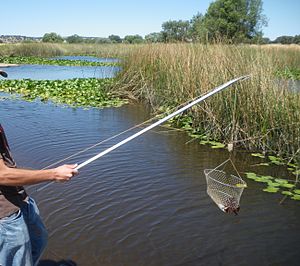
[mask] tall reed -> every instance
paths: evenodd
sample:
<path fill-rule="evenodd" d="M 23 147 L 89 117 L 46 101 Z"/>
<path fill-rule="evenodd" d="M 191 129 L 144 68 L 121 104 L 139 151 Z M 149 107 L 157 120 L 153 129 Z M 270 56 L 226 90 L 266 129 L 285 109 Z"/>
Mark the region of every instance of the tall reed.
<path fill-rule="evenodd" d="M 136 45 L 116 44 L 83 44 L 53 43 L 19 43 L 15 44 L 0 44 L 0 56 L 36 56 L 47 57 L 51 56 L 72 55 L 94 55 L 100 57 L 123 57 L 123 55 L 128 53 L 131 50 L 135 49 Z"/>
<path fill-rule="evenodd" d="M 162 106 L 167 107 L 174 107 L 194 98 L 232 78 L 247 74 L 251 74 L 251 79 L 240 83 L 229 89 L 209 99 L 203 104 L 193 108 L 185 114 L 193 118 L 191 126 L 199 133 L 204 133 L 211 139 L 239 144 L 249 149 L 275 153 L 289 160 L 300 160 L 300 94 L 293 92 L 289 89 L 288 82 L 280 82 L 273 75 L 279 66 L 274 53 L 260 47 L 223 45 L 219 44 L 212 45 L 190 44 L 158 44 L 138 47 L 129 53 L 123 64 L 123 71 L 118 75 L 115 90 L 146 101 L 155 109 Z"/>

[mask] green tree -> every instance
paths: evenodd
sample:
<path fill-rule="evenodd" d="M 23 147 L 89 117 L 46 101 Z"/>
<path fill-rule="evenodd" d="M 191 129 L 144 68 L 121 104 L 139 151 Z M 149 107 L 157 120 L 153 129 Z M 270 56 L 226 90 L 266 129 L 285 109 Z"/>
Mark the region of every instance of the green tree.
<path fill-rule="evenodd" d="M 69 43 L 80 43 L 84 42 L 83 38 L 79 36 L 76 34 L 73 35 L 68 37 L 67 36 L 66 41 Z"/>
<path fill-rule="evenodd" d="M 44 34 L 43 39 L 42 37 L 42 42 L 58 43 L 62 43 L 64 40 L 61 36 L 56 33 L 52 32 L 53 33 L 48 33 Z"/>
<path fill-rule="evenodd" d="M 163 23 L 162 26 L 162 35 L 163 39 L 165 42 L 182 41 L 187 41 L 189 36 L 189 33 L 190 25 L 189 21 L 184 21 L 181 20 L 177 21 L 168 21 Z"/>
<path fill-rule="evenodd" d="M 258 36 L 262 36 L 261 27 L 267 25 L 266 17 L 262 13 L 262 0 L 217 0 L 211 3 L 204 17 L 204 23 L 205 27 L 208 32 L 208 36 L 210 40 L 221 38 L 227 39 L 231 40 L 235 42 L 239 42 L 248 41 Z"/>
<path fill-rule="evenodd" d="M 198 41 L 205 42 L 207 38 L 207 31 L 204 24 L 204 16 L 200 13 L 196 14 L 198 15 L 193 16 L 193 17 L 190 22 L 189 36 L 191 37 L 193 41 Z"/>
<path fill-rule="evenodd" d="M 296 44 L 300 44 L 300 35 L 295 35 L 294 38 L 293 42 Z"/>
<path fill-rule="evenodd" d="M 109 44 L 113 42 L 108 38 L 98 37 L 99 38 L 95 38 L 94 41 L 95 43 L 102 44 Z"/>
<path fill-rule="evenodd" d="M 124 41 L 127 43 L 134 44 L 143 43 L 143 41 L 144 41 L 142 36 L 138 35 L 128 35 L 124 37 Z"/>
<path fill-rule="evenodd" d="M 145 41 L 153 43 L 161 42 L 163 41 L 162 34 L 163 33 L 157 32 L 153 32 L 155 33 L 151 33 L 145 36 Z"/>
<path fill-rule="evenodd" d="M 111 35 L 108 37 L 112 42 L 113 43 L 122 43 L 122 40 L 120 36 L 116 35 Z"/>
<path fill-rule="evenodd" d="M 294 37 L 292 36 L 279 36 L 281 37 L 277 37 L 274 42 L 274 43 L 289 44 L 295 43 L 294 42 Z"/>

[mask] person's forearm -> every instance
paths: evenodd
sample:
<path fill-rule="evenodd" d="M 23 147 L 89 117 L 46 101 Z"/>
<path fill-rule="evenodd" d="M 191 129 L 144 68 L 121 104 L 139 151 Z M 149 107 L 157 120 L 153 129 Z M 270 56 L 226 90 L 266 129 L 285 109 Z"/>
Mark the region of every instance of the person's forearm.
<path fill-rule="evenodd" d="M 55 180 L 56 172 L 55 174 L 55 169 L 43 170 L 27 170 L 25 169 L 11 168 L 6 167 L 0 171 L 0 185 L 2 184 L 8 186 L 18 186 L 34 184 L 42 182 Z"/>

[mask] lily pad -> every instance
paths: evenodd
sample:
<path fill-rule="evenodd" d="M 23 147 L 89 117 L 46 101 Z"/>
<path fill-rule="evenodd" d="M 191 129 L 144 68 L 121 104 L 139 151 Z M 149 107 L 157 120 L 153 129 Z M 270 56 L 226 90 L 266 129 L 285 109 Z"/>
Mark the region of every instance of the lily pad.
<path fill-rule="evenodd" d="M 199 142 L 201 145 L 205 145 L 209 143 L 209 141 L 205 140 L 203 140 Z"/>
<path fill-rule="evenodd" d="M 279 188 L 275 187 L 269 187 L 271 186 L 268 187 L 264 189 L 263 190 L 263 191 L 271 193 L 275 193 L 278 192 Z"/>
<path fill-rule="evenodd" d="M 269 180 L 274 179 L 274 177 L 270 176 L 260 176 L 263 178 Z"/>
<path fill-rule="evenodd" d="M 270 158 L 271 163 L 275 164 L 276 165 L 284 165 L 284 164 L 280 158 L 273 156 L 268 156 L 269 160 Z"/>
<path fill-rule="evenodd" d="M 300 196 L 300 189 L 297 189 L 293 191 L 295 194 L 299 194 Z"/>
<path fill-rule="evenodd" d="M 265 158 L 265 156 L 263 154 L 259 153 L 253 153 L 250 155 L 254 157 Z"/>
<path fill-rule="evenodd" d="M 211 148 L 217 149 L 221 148 L 225 148 L 225 144 L 219 143 L 217 145 L 213 145 Z"/>
<path fill-rule="evenodd" d="M 296 168 L 297 166 L 298 165 L 291 163 L 286 164 L 290 167 Z"/>
<path fill-rule="evenodd" d="M 267 183 L 270 181 L 267 179 L 265 179 L 261 177 L 257 177 L 254 179 L 256 182 Z"/>
<path fill-rule="evenodd" d="M 287 184 L 288 182 L 288 181 L 284 179 L 276 178 L 275 181 L 280 184 Z"/>
<path fill-rule="evenodd" d="M 289 188 L 293 188 L 296 186 L 293 184 L 288 183 L 286 184 L 281 184 L 282 187 Z"/>
<path fill-rule="evenodd" d="M 300 195 L 293 195 L 295 196 L 291 197 L 291 199 L 296 200 L 300 200 Z"/>
<path fill-rule="evenodd" d="M 255 173 L 249 172 L 247 172 L 245 173 L 247 178 L 250 179 L 255 180 L 257 176 Z"/>
<path fill-rule="evenodd" d="M 260 164 L 255 164 L 258 166 L 269 166 L 269 163 L 258 163 Z"/>
<path fill-rule="evenodd" d="M 283 191 L 281 193 L 284 195 L 291 196 L 295 195 L 291 192 L 289 191 Z"/>
<path fill-rule="evenodd" d="M 281 186 L 280 185 L 280 184 L 275 182 L 269 181 L 268 184 L 268 186 L 277 187 Z"/>
<path fill-rule="evenodd" d="M 295 174 L 293 175 L 300 175 L 300 170 L 298 170 L 291 173 Z"/>

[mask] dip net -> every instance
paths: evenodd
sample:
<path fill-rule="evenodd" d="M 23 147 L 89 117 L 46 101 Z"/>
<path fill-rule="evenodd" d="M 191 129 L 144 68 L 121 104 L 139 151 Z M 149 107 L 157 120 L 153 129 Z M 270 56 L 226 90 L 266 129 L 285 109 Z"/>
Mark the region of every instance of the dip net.
<path fill-rule="evenodd" d="M 208 194 L 221 210 L 227 213 L 233 213 L 237 215 L 240 208 L 240 201 L 243 191 L 247 186 L 246 182 L 241 178 L 236 169 L 231 159 L 229 159 L 223 163 L 215 169 L 205 169 L 204 172 L 206 178 L 207 186 L 207 192 Z M 229 160 L 233 167 L 237 174 L 238 175 L 228 174 L 223 170 L 219 170 L 218 168 L 228 162 Z"/>

